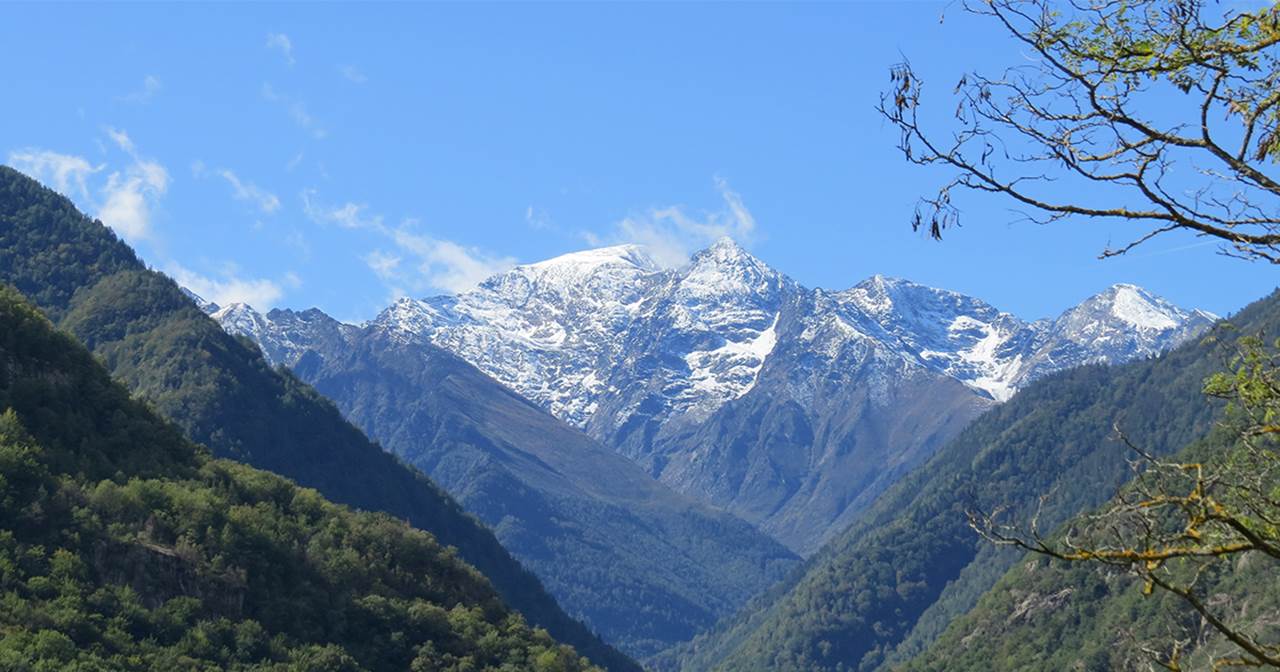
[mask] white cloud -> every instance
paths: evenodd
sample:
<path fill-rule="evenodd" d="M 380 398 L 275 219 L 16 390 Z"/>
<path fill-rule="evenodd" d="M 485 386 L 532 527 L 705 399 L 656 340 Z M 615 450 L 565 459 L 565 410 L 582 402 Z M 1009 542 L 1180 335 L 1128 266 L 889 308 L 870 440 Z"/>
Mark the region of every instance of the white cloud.
<path fill-rule="evenodd" d="M 286 34 L 280 33 L 268 33 L 266 41 L 266 48 L 280 52 L 289 66 L 292 67 L 296 62 L 293 53 L 293 45 L 291 40 Z"/>
<path fill-rule="evenodd" d="M 254 184 L 240 180 L 234 172 L 224 169 L 217 172 L 232 186 L 234 197 L 238 200 L 251 202 L 264 213 L 269 214 L 279 211 L 280 201 L 276 195 L 260 188 Z"/>
<path fill-rule="evenodd" d="M 739 237 L 748 242 L 753 236 L 757 225 L 754 218 L 746 207 L 740 195 L 732 189 L 724 178 L 717 176 L 715 182 L 718 190 L 729 209 L 732 216 L 728 228 L 728 233 L 724 234 Z"/>
<path fill-rule="evenodd" d="M 149 102 L 160 92 L 163 87 L 161 81 L 153 75 L 147 75 L 143 81 L 141 89 L 129 93 L 119 97 L 119 101 L 138 104 L 145 104 Z"/>
<path fill-rule="evenodd" d="M 313 189 L 302 194 L 305 213 L 316 223 L 337 225 L 344 228 L 370 231 L 384 237 L 396 247 L 396 253 L 377 250 L 363 256 L 363 260 L 376 275 L 388 285 L 394 295 L 405 295 L 407 289 L 417 292 L 433 290 L 456 293 L 471 289 L 490 276 L 509 269 L 517 263 L 514 258 L 489 253 L 479 249 L 432 237 L 415 231 L 418 224 L 415 220 L 406 220 L 396 227 L 385 224 L 381 216 L 370 212 L 366 205 L 349 202 L 337 206 L 317 204 Z"/>
<path fill-rule="evenodd" d="M 180 284 L 206 300 L 224 306 L 233 303 L 246 303 L 259 310 L 270 310 L 284 295 L 284 290 L 278 282 L 267 279 L 241 278 L 238 268 L 231 264 L 222 269 L 217 277 L 210 277 L 191 270 L 173 261 L 165 267 L 165 272 Z M 296 275 L 288 273 L 283 281 L 295 288 L 301 284 Z"/>
<path fill-rule="evenodd" d="M 220 168 L 211 173 L 223 178 L 232 187 L 232 195 L 236 200 L 250 203 L 264 214 L 273 214 L 281 208 L 281 202 L 275 194 L 241 178 L 230 169 Z M 197 161 L 192 165 L 193 174 L 197 177 L 202 177 L 211 174 L 201 161 Z"/>
<path fill-rule="evenodd" d="M 123 176 L 119 173 L 113 173 L 109 178 L 105 191 L 106 200 L 97 213 L 97 218 L 128 240 L 133 241 L 147 238 L 150 233 L 151 209 L 146 196 L 142 179 L 136 176 Z"/>
<path fill-rule="evenodd" d="M 746 245 L 753 240 L 757 226 L 755 220 L 737 192 L 733 191 L 725 179 L 717 177 L 714 182 L 723 202 L 722 208 L 695 216 L 690 214 L 683 205 L 652 209 L 642 214 L 630 216 L 617 223 L 611 231 L 603 235 L 592 232 L 583 232 L 582 237 L 591 246 L 624 243 L 636 243 L 646 246 L 656 262 L 668 266 L 677 266 L 687 261 L 692 252 L 726 236 Z"/>
<path fill-rule="evenodd" d="M 16 168 L 64 192 L 77 192 L 84 201 L 82 208 L 86 211 L 96 210 L 99 219 L 131 242 L 148 238 L 151 232 L 152 214 L 170 184 L 170 174 L 158 161 L 143 157 L 133 139 L 124 130 L 105 128 L 104 133 L 112 144 L 128 156 L 128 163 L 110 169 L 105 165 L 94 167 L 84 158 L 36 148 L 21 149 L 9 153 L 8 162 Z M 203 275 L 172 260 L 165 261 L 161 256 L 161 267 L 182 285 L 208 300 L 221 304 L 244 302 L 262 309 L 273 307 L 288 290 L 302 286 L 302 279 L 288 271 L 275 280 L 263 278 L 246 278 L 234 264 L 224 264 L 215 275 Z M 228 180 L 237 196 L 252 200 L 265 208 L 271 204 L 271 200 L 226 170 L 206 173 L 203 164 L 198 162 L 192 166 L 197 175 L 214 174 Z M 305 246 L 305 240 L 298 235 L 299 244 Z M 270 207 L 279 207 L 278 200 Z"/>
<path fill-rule="evenodd" d="M 60 193 L 69 196 L 87 199 L 89 194 L 85 179 L 103 167 L 93 167 L 85 158 L 37 148 L 26 148 L 19 150 L 11 151 L 8 156 L 8 162 L 10 166 L 50 186 Z"/>
<path fill-rule="evenodd" d="M 393 238 L 401 249 L 415 256 L 417 263 L 416 270 L 429 286 L 451 293 L 460 293 L 474 288 L 486 279 L 498 273 L 508 270 L 516 264 L 516 259 L 509 257 L 491 255 L 475 248 L 468 248 L 451 241 L 436 239 L 400 228 L 393 231 Z"/>
<path fill-rule="evenodd" d="M 127 153 L 134 154 L 136 149 L 131 139 L 126 132 L 109 127 L 104 130 L 110 139 L 118 146 Z"/>
<path fill-rule="evenodd" d="M 339 66 L 338 70 L 345 79 L 356 84 L 363 84 L 367 82 L 368 78 L 363 72 L 353 65 L 348 65 Z"/>
<path fill-rule="evenodd" d="M 106 132 L 112 141 L 130 156 L 132 163 L 123 170 L 111 172 L 101 193 L 103 200 L 97 214 L 98 218 L 129 241 L 134 242 L 150 236 L 152 210 L 168 189 L 169 175 L 166 169 L 156 161 L 142 158 L 132 140 L 124 131 L 107 127 Z"/>
<path fill-rule="evenodd" d="M 168 188 L 170 179 L 168 171 L 159 162 L 141 156 L 132 140 L 125 131 L 108 127 L 104 131 L 110 140 L 129 157 L 129 164 L 108 173 L 104 182 L 94 189 L 89 186 L 90 177 L 107 169 L 106 164 L 94 167 L 82 157 L 36 148 L 28 148 L 11 152 L 7 159 L 15 168 L 51 186 L 61 193 L 78 199 L 82 210 L 96 212 L 96 217 L 130 242 L 135 243 L 150 236 L 153 211 Z"/>
<path fill-rule="evenodd" d="M 265 100 L 283 106 L 296 125 L 308 132 L 317 139 L 327 138 L 328 132 L 320 122 L 310 114 L 305 103 L 301 100 L 278 91 L 269 83 L 264 83 L 262 87 L 262 95 Z"/>
<path fill-rule="evenodd" d="M 366 264 L 380 279 L 387 280 L 393 279 L 399 271 L 400 264 L 402 259 L 397 255 L 380 250 L 375 250 L 361 258 Z"/>
<path fill-rule="evenodd" d="M 315 222 L 325 224 L 336 224 L 344 228 L 353 229 L 369 229 L 384 230 L 381 216 L 364 214 L 368 211 L 367 205 L 348 202 L 339 206 L 322 206 L 315 201 L 316 190 L 305 190 L 302 195 L 304 213 Z"/>

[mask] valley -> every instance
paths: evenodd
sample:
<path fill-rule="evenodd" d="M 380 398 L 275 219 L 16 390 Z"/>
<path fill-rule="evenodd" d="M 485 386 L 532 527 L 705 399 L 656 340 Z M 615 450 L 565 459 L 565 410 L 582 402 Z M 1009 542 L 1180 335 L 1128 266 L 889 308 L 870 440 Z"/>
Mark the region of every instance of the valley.
<path fill-rule="evenodd" d="M 1280 669 L 1280 67 L 1280 4 L 1181 0 L 772 2 L 41 3 L 19 0 L 0 9 L 0 38 L 17 64 L 0 74 L 6 102 L 0 133 L 0 672 L 1209 672 Z"/>

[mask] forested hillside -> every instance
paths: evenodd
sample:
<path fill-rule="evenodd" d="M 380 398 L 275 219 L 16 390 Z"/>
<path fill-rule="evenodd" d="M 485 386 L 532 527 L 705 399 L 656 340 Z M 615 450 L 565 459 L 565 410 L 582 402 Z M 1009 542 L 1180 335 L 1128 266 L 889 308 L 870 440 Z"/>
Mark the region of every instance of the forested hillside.
<path fill-rule="evenodd" d="M 80 214 L 69 201 L 10 168 L 0 166 L 0 281 L 14 285 L 58 325 L 84 342 L 115 376 L 195 441 L 209 446 L 217 456 L 231 457 L 287 477 L 339 503 L 389 513 L 435 535 L 444 544 L 457 547 L 461 555 L 490 579 L 507 601 L 535 623 L 611 669 L 636 669 L 630 661 L 605 645 L 579 623 L 568 618 L 532 575 L 509 556 L 494 536 L 427 479 L 380 449 L 344 420 L 333 405 L 291 375 L 271 369 L 254 346 L 228 335 L 168 278 L 149 269 L 103 225 Z"/>
<path fill-rule="evenodd" d="M 909 672 L 929 671 L 946 672 L 1066 669 L 1096 672 L 1115 670 L 1159 669 L 1156 659 L 1168 661 L 1175 641 L 1183 641 L 1179 664 L 1183 670 L 1215 670 L 1215 659 L 1239 656 L 1230 642 L 1203 621 L 1181 598 L 1165 590 L 1144 591 L 1142 579 L 1122 566 L 1096 563 L 1068 563 L 1028 553 L 970 611 L 954 621 L 931 647 L 899 669 Z M 1274 580 L 1278 560 L 1263 553 L 1253 553 L 1207 567 L 1196 581 L 1200 593 L 1210 596 L 1214 612 L 1259 641 L 1274 641 L 1280 621 L 1280 592 Z M 1177 454 L 1178 461 L 1222 465 L 1238 452 L 1237 435 L 1220 428 Z M 1086 517 L 1102 513 L 1092 510 L 1072 521 L 1071 527 L 1086 528 Z M 1060 544 L 1064 530 L 1052 536 Z"/>
<path fill-rule="evenodd" d="M 598 670 L 505 606 L 488 581 L 434 538 L 384 514 L 353 512 L 278 476 L 209 455 L 127 393 L 80 344 L 58 331 L 14 290 L 0 286 L 0 668 L 7 670 L 448 670 Z"/>
<path fill-rule="evenodd" d="M 666 662 L 671 668 L 737 670 L 868 670 L 909 657 L 935 639 L 952 619 L 966 612 L 1020 556 L 983 542 L 967 525 L 967 511 L 1009 506 L 1013 515 L 1028 513 L 1047 494 L 1040 525 L 1049 530 L 1077 513 L 1102 504 L 1127 477 L 1126 452 L 1113 438 L 1114 422 L 1156 454 L 1167 455 L 1209 432 L 1217 411 L 1200 392 L 1204 379 L 1224 365 L 1222 342 L 1237 333 L 1280 333 L 1280 296 L 1273 295 L 1248 307 L 1230 320 L 1238 330 L 1219 332 L 1217 341 L 1191 343 L 1160 357 L 1112 368 L 1089 366 L 1053 375 L 1027 387 L 1004 405 L 981 417 L 923 466 L 885 494 L 870 511 L 819 553 L 790 585 L 778 587 Z"/>

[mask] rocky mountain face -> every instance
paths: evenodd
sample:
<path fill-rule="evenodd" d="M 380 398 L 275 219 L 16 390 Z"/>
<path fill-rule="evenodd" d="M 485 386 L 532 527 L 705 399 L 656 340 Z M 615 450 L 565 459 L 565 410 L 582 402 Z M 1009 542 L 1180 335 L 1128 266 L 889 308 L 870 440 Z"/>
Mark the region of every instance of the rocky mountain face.
<path fill-rule="evenodd" d="M 1130 478 L 1133 454 L 1115 429 L 1150 454 L 1163 457 L 1193 443 L 1198 451 L 1231 432 L 1216 432 L 1224 405 L 1202 393 L 1204 379 L 1222 368 L 1245 334 L 1269 339 L 1280 333 L 1280 292 L 1275 292 L 1227 319 L 1232 328 L 1214 328 L 1212 338 L 1195 338 L 1157 357 L 1138 359 L 1119 366 L 1081 366 L 1040 378 L 970 424 L 918 468 L 901 478 L 841 532 L 837 533 L 805 567 L 706 634 L 648 666 L 653 670 L 695 672 L 806 671 L 931 669 L 942 670 L 1139 669 L 1116 654 L 1132 652 L 1143 629 L 1166 642 L 1170 625 L 1151 613 L 1184 614 L 1183 607 L 1174 610 L 1125 580 L 1108 582 L 1104 591 L 1095 576 L 1080 584 L 1040 564 L 1032 581 L 1024 582 L 1020 551 L 988 542 L 969 527 L 969 512 L 1000 512 L 1000 519 L 1026 531 L 1033 517 L 1044 534 L 1101 505 Z M 1024 606 L 1044 606 L 1041 616 L 1024 623 L 1018 612 L 1033 592 L 1040 594 Z M 1078 600 L 1037 601 L 1066 587 L 1078 590 Z M 1254 589 L 1248 599 L 1253 613 L 1265 604 Z M 927 650 L 922 666 L 903 665 Z M 1112 599 L 1121 591 L 1131 599 L 1120 605 Z M 1096 563 L 1072 564 L 1090 574 Z M 1210 459 L 1201 451 L 1193 461 Z"/>
<path fill-rule="evenodd" d="M 490 527 L 509 551 L 537 575 L 561 604 L 619 647 L 636 656 L 648 656 L 694 636 L 785 575 L 800 560 L 784 546 L 742 520 L 675 491 L 651 477 L 636 464 L 516 394 L 449 351 L 420 339 L 406 338 L 399 320 L 378 320 L 362 327 L 342 324 L 318 311 L 274 310 L 265 315 L 239 304 L 216 309 L 213 314 L 228 330 L 254 338 L 273 361 L 291 366 L 293 372 L 335 402 L 348 419 L 411 465 L 420 468 Z"/>
<path fill-rule="evenodd" d="M 662 269 L 638 246 L 620 246 L 575 253 L 512 269 L 459 296 L 399 300 L 370 323 L 402 343 L 430 343 L 451 351 L 521 395 L 626 456 L 677 489 L 742 516 L 801 553 L 810 553 L 894 480 L 927 457 L 976 416 L 1047 373 L 1088 363 L 1115 363 L 1158 353 L 1203 331 L 1215 316 L 1176 307 L 1132 285 L 1115 285 L 1052 320 L 1025 321 L 972 297 L 877 275 L 841 292 L 806 288 L 757 259 L 729 239 L 722 239 L 678 269 Z M 297 329 L 281 343 L 259 337 L 269 355 L 308 341 Z M 249 319 L 238 319 L 237 331 L 253 334 Z"/>

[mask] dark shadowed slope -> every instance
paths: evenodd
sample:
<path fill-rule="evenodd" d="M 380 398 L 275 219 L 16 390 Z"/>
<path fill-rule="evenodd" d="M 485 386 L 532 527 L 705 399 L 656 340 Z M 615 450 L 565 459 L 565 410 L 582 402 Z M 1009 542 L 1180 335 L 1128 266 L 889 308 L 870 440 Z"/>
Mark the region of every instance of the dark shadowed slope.
<path fill-rule="evenodd" d="M 191 439 L 209 446 L 215 452 L 284 475 L 338 502 L 403 518 L 449 545 L 491 579 L 505 599 L 533 622 L 612 669 L 636 669 L 633 663 L 600 642 L 589 630 L 563 613 L 537 580 L 504 550 L 493 535 L 426 478 L 371 443 L 326 400 L 291 375 L 271 369 L 254 346 L 227 334 L 169 279 L 146 268 L 105 226 L 80 214 L 69 201 L 8 167 L 0 167 L 0 281 L 14 285 L 61 327 L 83 340 L 121 382 L 184 430 Z"/>
<path fill-rule="evenodd" d="M 640 467 L 513 393 L 460 358 L 432 344 L 406 339 L 375 324 L 360 328 L 341 324 L 316 309 L 300 313 L 280 309 L 263 316 L 246 306 L 229 306 L 215 314 L 226 327 L 256 338 L 270 356 L 291 366 L 297 375 L 334 401 L 349 419 L 409 463 L 422 469 L 495 530 L 505 547 L 537 574 L 564 607 L 630 653 L 647 656 L 699 633 L 780 578 L 799 560 L 773 539 L 732 516 L 698 503 L 649 477 Z"/>

